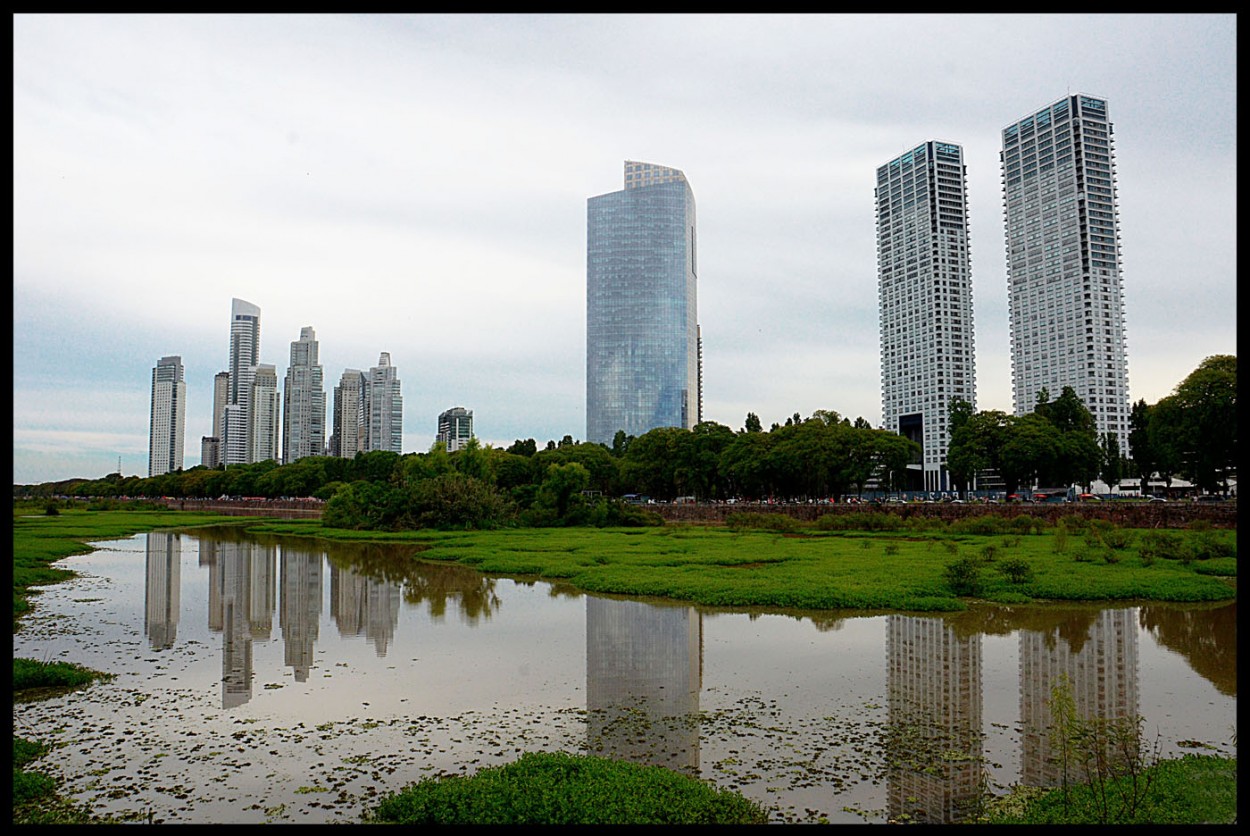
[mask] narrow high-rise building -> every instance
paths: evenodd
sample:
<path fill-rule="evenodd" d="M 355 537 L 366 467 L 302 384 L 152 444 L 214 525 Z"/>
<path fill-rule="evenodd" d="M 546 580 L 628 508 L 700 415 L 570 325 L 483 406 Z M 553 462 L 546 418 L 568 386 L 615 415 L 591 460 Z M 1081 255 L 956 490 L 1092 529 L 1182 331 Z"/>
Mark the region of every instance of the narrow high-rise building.
<path fill-rule="evenodd" d="M 354 458 L 356 454 L 362 450 L 361 444 L 363 419 L 362 406 L 366 377 L 359 369 L 346 369 L 342 374 L 339 385 L 333 388 L 333 400 L 332 434 L 329 447 L 329 455 L 344 458 Z"/>
<path fill-rule="evenodd" d="M 250 405 L 249 449 L 248 462 L 253 463 L 270 460 L 279 461 L 279 452 L 281 396 L 278 390 L 276 370 L 272 364 L 260 364 L 254 367 Z"/>
<path fill-rule="evenodd" d="M 391 365 L 390 353 L 382 352 L 377 366 L 371 368 L 366 379 L 362 405 L 363 421 L 362 431 L 364 435 L 362 445 L 362 451 L 387 450 L 402 454 L 402 403 L 401 387 L 396 367 Z"/>
<path fill-rule="evenodd" d="M 250 453 L 253 446 L 250 441 L 249 432 L 252 422 L 249 408 L 255 367 L 259 362 L 260 332 L 260 308 L 253 304 L 236 298 L 232 300 L 227 401 L 223 410 L 222 425 L 219 431 L 223 460 L 226 465 L 251 462 Z"/>
<path fill-rule="evenodd" d="M 1097 433 L 1116 435 L 1121 452 L 1127 456 L 1129 405 L 1124 304 L 1120 265 L 1119 230 L 1112 126 L 1105 99 L 1074 93 L 1003 128 L 1001 158 L 1005 215 L 1014 412 L 1019 416 L 1033 410 L 1043 389 L 1052 401 L 1069 385 L 1094 417 Z"/>
<path fill-rule="evenodd" d="M 184 371 L 180 355 L 162 357 L 152 371 L 151 384 L 149 463 L 148 475 L 153 476 L 181 470 L 183 466 L 186 407 L 186 387 L 184 379 Z"/>
<path fill-rule="evenodd" d="M 587 334 L 586 385 L 587 441 L 611 445 L 617 431 L 636 437 L 658 427 L 692 428 L 700 419 L 701 376 L 697 296 L 696 219 L 694 195 L 682 171 L 643 162 L 625 161 L 623 190 L 589 198 L 587 220 Z"/>
<path fill-rule="evenodd" d="M 212 427 L 213 435 L 219 438 L 223 435 L 225 408 L 229 401 L 229 384 L 230 376 L 228 371 L 220 371 L 214 376 L 213 399 L 213 420 Z"/>
<path fill-rule="evenodd" d="M 444 444 L 447 451 L 452 452 L 463 448 L 473 436 L 473 412 L 462 407 L 453 407 L 441 413 L 438 418 L 436 441 L 440 444 Z"/>
<path fill-rule="evenodd" d="M 882 427 L 921 444 L 921 460 L 911 465 L 912 489 L 940 491 L 952 489 L 945 461 L 950 438 L 949 410 L 952 400 L 963 400 L 975 407 L 975 364 L 966 183 L 966 172 L 961 145 L 928 140 L 878 168 L 875 187 L 880 318 Z"/>
<path fill-rule="evenodd" d="M 290 463 L 307 456 L 322 456 L 326 453 L 325 426 L 325 395 L 322 366 L 318 362 L 319 347 L 313 327 L 301 327 L 300 339 L 291 343 L 290 362 L 285 380 L 283 400 L 283 430 L 282 443 L 283 463 Z"/>
<path fill-rule="evenodd" d="M 206 467 L 216 468 L 224 462 L 221 441 L 224 434 L 225 408 L 229 401 L 229 372 L 222 371 L 215 374 L 213 390 L 212 435 L 201 437 L 201 464 Z"/>

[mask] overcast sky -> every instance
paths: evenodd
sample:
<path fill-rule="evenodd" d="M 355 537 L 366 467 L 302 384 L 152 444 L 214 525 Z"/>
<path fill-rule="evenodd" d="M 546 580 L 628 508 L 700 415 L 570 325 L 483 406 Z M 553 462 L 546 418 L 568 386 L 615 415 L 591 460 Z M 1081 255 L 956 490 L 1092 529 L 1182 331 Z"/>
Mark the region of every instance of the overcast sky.
<path fill-rule="evenodd" d="M 586 200 L 622 188 L 626 158 L 682 169 L 696 197 L 698 232 L 698 317 L 703 333 L 705 418 L 739 430 L 752 411 L 766 426 L 825 408 L 880 424 L 879 329 L 873 186 L 876 168 L 927 139 L 963 145 L 968 176 L 978 409 L 1012 410 L 999 148 L 1001 128 L 1073 92 L 1104 97 L 1114 126 L 1131 401 L 1157 402 L 1209 355 L 1236 352 L 1236 22 L 1233 14 L 1213 15 L 528 15 L 18 15 L 14 17 L 14 482 L 24 484 L 122 472 L 147 476 L 150 371 L 162 355 L 181 355 L 187 381 L 186 468 L 200 463 L 200 437 L 211 434 L 212 376 L 227 367 L 231 298 L 261 307 L 261 357 L 283 379 L 302 326 L 316 329 L 328 401 L 344 368 L 369 369 L 388 351 L 403 383 L 405 453 L 429 450 L 440 412 L 456 405 L 473 410 L 476 436 L 494 445 L 585 437 L 585 294 Z"/>

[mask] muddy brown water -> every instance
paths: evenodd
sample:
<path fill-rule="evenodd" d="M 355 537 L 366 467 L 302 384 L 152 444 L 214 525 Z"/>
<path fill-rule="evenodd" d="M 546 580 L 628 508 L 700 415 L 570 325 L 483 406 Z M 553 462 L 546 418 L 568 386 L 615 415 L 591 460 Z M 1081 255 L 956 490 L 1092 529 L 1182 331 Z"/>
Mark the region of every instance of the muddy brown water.
<path fill-rule="evenodd" d="M 80 577 L 44 589 L 14 643 L 14 656 L 78 663 L 116 675 L 113 680 L 49 699 L 14 704 L 14 734 L 50 743 L 54 750 L 32 766 L 61 778 L 65 795 L 110 816 L 162 823 L 354 823 L 384 796 L 424 778 L 475 772 L 537 750 L 603 754 L 677 769 L 765 804 L 774 823 L 950 822 L 965 819 L 985 793 L 1001 794 L 1014 784 L 1051 785 L 1059 779 L 1048 739 L 1050 689 L 1065 676 L 1083 717 L 1141 717 L 1144 746 L 1165 758 L 1192 752 L 1236 754 L 1236 605 L 981 607 L 953 615 L 717 610 L 658 601 L 596 596 L 544 582 L 488 577 L 464 567 L 417 562 L 409 549 L 248 537 L 225 529 L 191 533 L 158 533 L 96 544 L 99 550 L 60 562 Z"/>

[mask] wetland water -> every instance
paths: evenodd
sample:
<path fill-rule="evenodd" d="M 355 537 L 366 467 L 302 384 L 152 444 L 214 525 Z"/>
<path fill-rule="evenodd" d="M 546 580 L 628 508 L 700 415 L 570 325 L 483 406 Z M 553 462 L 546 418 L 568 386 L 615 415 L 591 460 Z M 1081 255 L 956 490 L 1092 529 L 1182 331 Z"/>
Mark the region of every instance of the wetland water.
<path fill-rule="evenodd" d="M 958 821 L 984 788 L 1002 794 L 1010 784 L 1053 784 L 1058 780 L 1046 734 L 1050 688 L 1065 673 L 1079 710 L 1088 717 L 1142 716 L 1143 743 L 1166 758 L 1189 752 L 1236 754 L 1236 605 L 986 607 L 944 616 L 716 610 L 656 601 L 587 595 L 557 584 L 487 577 L 461 566 L 414 562 L 412 549 L 252 537 L 226 528 L 144 535 L 96 544 L 98 551 L 59 562 L 81 576 L 44 589 L 14 642 L 14 656 L 81 663 L 117 677 L 76 693 L 14 706 L 14 734 L 51 743 L 55 750 L 31 766 L 64 779 L 64 794 L 101 812 L 161 823 L 353 823 L 386 794 L 429 776 L 472 773 L 536 750 L 602 754 L 674 768 L 737 791 L 772 808 L 772 822 L 885 823 L 892 820 Z"/>

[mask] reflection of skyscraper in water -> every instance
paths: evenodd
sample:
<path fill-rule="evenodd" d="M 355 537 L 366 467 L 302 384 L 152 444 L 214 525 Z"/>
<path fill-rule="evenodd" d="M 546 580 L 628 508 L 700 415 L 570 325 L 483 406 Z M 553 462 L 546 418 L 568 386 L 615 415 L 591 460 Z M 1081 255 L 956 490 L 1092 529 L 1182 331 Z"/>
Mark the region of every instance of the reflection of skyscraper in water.
<path fill-rule="evenodd" d="M 1022 729 L 1021 783 L 1032 786 L 1056 786 L 1062 782 L 1063 768 L 1052 747 L 1049 734 L 1054 722 L 1051 708 L 1052 690 L 1065 674 L 1070 685 L 1076 714 L 1081 719 L 1122 720 L 1136 718 L 1138 709 L 1138 635 L 1134 609 L 1102 609 L 1067 621 L 1060 627 L 1045 632 L 1020 630 L 1019 646 L 1021 688 L 1020 711 Z"/>
<path fill-rule="evenodd" d="M 145 632 L 152 650 L 170 649 L 175 641 L 179 617 L 181 548 L 179 535 L 173 533 L 151 532 L 146 537 L 145 622 Z"/>
<path fill-rule="evenodd" d="M 586 596 L 588 742 L 591 753 L 612 756 L 639 763 L 697 772 L 699 765 L 699 733 L 697 718 L 702 680 L 702 616 L 691 606 L 667 606 Z"/>
<path fill-rule="evenodd" d="M 323 556 L 321 552 L 313 553 L 283 548 L 280 560 L 280 579 L 281 589 L 279 623 L 284 643 L 284 663 L 292 668 L 296 682 L 306 682 L 314 660 L 315 643 L 318 637 L 322 598 L 322 574 Z"/>
<path fill-rule="evenodd" d="M 223 635 L 223 708 L 232 708 L 247 702 L 251 696 L 253 670 L 252 655 L 252 641 L 269 639 L 272 628 L 272 614 L 275 603 L 275 548 L 247 543 L 220 542 L 215 549 L 215 559 L 210 566 L 210 629 L 220 629 Z M 201 563 L 206 558 L 202 552 Z"/>
<path fill-rule="evenodd" d="M 341 636 L 365 635 L 374 648 L 379 658 L 385 657 L 390 642 L 397 628 L 401 597 L 399 585 L 366 577 L 347 569 L 336 567 L 331 564 L 331 611 Z"/>
<path fill-rule="evenodd" d="M 983 703 L 981 634 L 961 638 L 941 619 L 893 615 L 887 618 L 887 684 L 888 696 L 887 761 L 896 765 L 888 776 L 889 815 L 893 820 L 905 816 L 931 823 L 961 822 L 980 798 L 983 775 L 982 707 Z M 950 759 L 951 752 L 957 752 L 961 757 Z"/>

